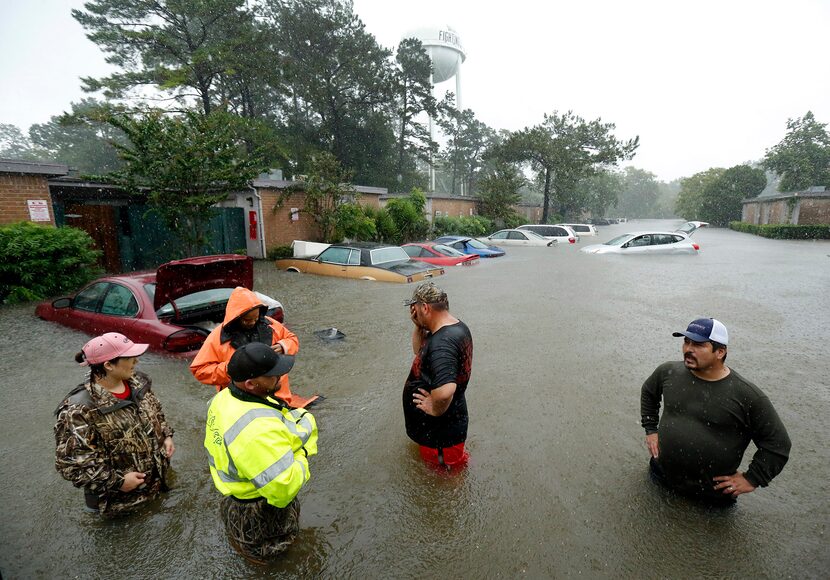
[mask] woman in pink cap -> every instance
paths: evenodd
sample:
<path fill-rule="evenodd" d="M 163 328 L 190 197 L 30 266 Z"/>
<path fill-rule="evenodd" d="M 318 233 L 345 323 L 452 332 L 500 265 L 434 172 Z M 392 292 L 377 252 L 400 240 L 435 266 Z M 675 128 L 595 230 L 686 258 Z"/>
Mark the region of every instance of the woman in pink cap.
<path fill-rule="evenodd" d="M 167 489 L 165 479 L 175 447 L 172 440 L 173 430 L 168 426 L 159 401 L 151 390 L 151 382 L 148 376 L 135 370 L 138 357 L 148 349 L 148 344 L 136 344 L 120 333 L 106 333 L 87 342 L 75 358 L 77 363 L 90 367 L 87 379 L 68 394 L 56 410 L 56 468 L 63 477 L 84 490 L 87 509 L 108 516 L 128 512 L 154 498 Z"/>

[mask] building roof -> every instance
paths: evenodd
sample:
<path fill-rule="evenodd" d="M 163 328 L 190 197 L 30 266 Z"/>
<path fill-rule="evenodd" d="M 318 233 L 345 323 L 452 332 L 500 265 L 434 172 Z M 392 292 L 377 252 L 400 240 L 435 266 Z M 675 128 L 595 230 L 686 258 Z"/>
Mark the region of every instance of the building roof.
<path fill-rule="evenodd" d="M 292 180 L 281 180 L 265 178 L 257 178 L 252 181 L 253 187 L 258 188 L 283 189 L 292 186 L 301 185 L 302 181 Z M 387 188 L 365 186 L 359 185 L 352 185 L 352 188 L 358 193 L 374 195 L 384 195 L 388 192 Z"/>
<path fill-rule="evenodd" d="M 68 166 L 66 165 L 9 159 L 0 159 L 0 173 L 15 173 L 27 175 L 61 176 L 67 174 L 69 170 Z"/>
<path fill-rule="evenodd" d="M 768 202 L 783 200 L 794 198 L 819 199 L 823 199 L 830 198 L 830 192 L 823 190 L 819 191 L 818 188 L 811 188 L 810 190 L 797 192 L 780 193 L 773 195 L 766 195 L 742 200 L 742 204 Z"/>
<path fill-rule="evenodd" d="M 474 196 L 462 196 L 445 193 L 435 192 L 424 192 L 424 196 L 428 199 L 441 199 L 463 201 L 479 202 L 478 198 Z M 380 196 L 380 199 L 385 199 L 406 198 L 411 194 L 407 193 L 385 193 Z"/>

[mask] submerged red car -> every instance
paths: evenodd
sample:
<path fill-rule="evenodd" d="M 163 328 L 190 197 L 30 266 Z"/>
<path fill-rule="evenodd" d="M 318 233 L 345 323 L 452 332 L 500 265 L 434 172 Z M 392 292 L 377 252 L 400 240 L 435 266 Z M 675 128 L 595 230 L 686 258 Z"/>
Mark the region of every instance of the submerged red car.
<path fill-rule="evenodd" d="M 443 266 L 453 266 L 457 265 L 470 266 L 479 262 L 479 256 L 475 254 L 465 254 L 455 249 L 443 244 L 439 244 L 431 242 L 425 242 L 423 243 L 409 243 L 401 246 L 404 250 L 412 259 L 422 261 L 431 264 Z"/>
<path fill-rule="evenodd" d="M 211 329 L 223 321 L 226 304 L 233 289 L 239 285 L 253 290 L 253 261 L 250 257 L 232 254 L 226 254 L 177 260 L 161 265 L 157 270 L 102 277 L 92 282 L 71 297 L 63 297 L 37 306 L 35 314 L 42 319 L 55 322 L 94 335 L 110 332 L 120 332 L 135 342 L 149 344 L 151 350 L 183 357 L 195 356 Z M 269 297 L 258 294 L 269 309 L 269 315 L 282 323 L 284 316 L 282 305 Z"/>

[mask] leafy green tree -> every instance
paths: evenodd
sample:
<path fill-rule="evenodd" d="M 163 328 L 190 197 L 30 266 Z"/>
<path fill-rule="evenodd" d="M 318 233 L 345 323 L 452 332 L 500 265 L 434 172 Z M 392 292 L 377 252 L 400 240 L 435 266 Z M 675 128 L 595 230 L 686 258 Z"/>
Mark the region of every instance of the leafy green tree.
<path fill-rule="evenodd" d="M 477 189 L 477 181 L 487 164 L 485 157 L 498 141 L 498 135 L 494 130 L 475 118 L 474 112 L 469 109 L 457 111 L 452 97 L 449 93 L 439 106 L 440 114 L 437 122 L 446 138 L 446 145 L 439 156 L 445 170 L 450 176 L 450 193 L 457 194 L 463 190 L 466 195 L 473 195 Z"/>
<path fill-rule="evenodd" d="M 311 216 L 317 226 L 322 241 L 328 243 L 337 243 L 345 237 L 360 239 L 369 239 L 375 235 L 375 226 L 356 202 L 357 193 L 351 185 L 352 173 L 347 169 L 330 153 L 324 151 L 312 157 L 309 167 L 309 172 L 300 183 L 287 191 L 302 191 L 306 200 L 303 210 Z"/>
<path fill-rule="evenodd" d="M 817 122 L 812 112 L 808 111 L 803 118 L 789 119 L 787 123 L 788 132 L 782 141 L 767 151 L 764 161 L 764 167 L 780 175 L 780 190 L 786 192 L 803 190 L 813 186 L 830 186 L 830 135 L 826 128 L 826 124 Z"/>
<path fill-rule="evenodd" d="M 703 220 L 701 211 L 704 195 L 704 191 L 708 185 L 718 180 L 725 170 L 722 168 L 712 168 L 680 180 L 680 191 L 676 203 L 675 209 L 678 216 L 688 220 Z"/>
<path fill-rule="evenodd" d="M 658 184 L 659 194 L 657 202 L 658 213 L 657 217 L 664 218 L 668 218 L 677 217 L 675 211 L 676 202 L 680 191 L 680 180 L 676 179 L 668 183 L 660 181 Z"/>
<path fill-rule="evenodd" d="M 493 170 L 488 173 L 480 180 L 477 195 L 480 201 L 480 211 L 481 215 L 502 224 L 514 218 L 516 213 L 515 206 L 521 201 L 519 190 L 526 184 L 526 180 L 513 164 L 498 163 Z"/>
<path fill-rule="evenodd" d="M 607 215 L 607 210 L 617 204 L 619 192 L 623 189 L 621 174 L 613 171 L 600 170 L 596 173 L 588 176 L 578 181 L 575 187 L 575 192 L 569 207 L 589 210 L 592 216 L 601 217 Z M 566 218 L 581 219 L 581 211 L 568 212 Z"/>
<path fill-rule="evenodd" d="M 702 220 L 709 222 L 713 225 L 724 227 L 728 226 L 730 221 L 741 220 L 743 199 L 756 196 L 761 193 L 766 185 L 766 177 L 762 169 L 752 168 L 746 165 L 737 165 L 722 172 L 720 176 L 706 183 L 700 197 L 699 215 Z"/>
<path fill-rule="evenodd" d="M 381 47 L 352 9 L 351 3 L 334 0 L 268 0 L 268 20 L 275 31 L 279 65 L 289 94 L 284 114 L 286 134 L 298 136 L 288 144 L 294 157 L 299 160 L 301 172 L 306 173 L 303 156 L 317 150 L 328 151 L 362 183 L 376 183 L 384 176 L 394 175 L 395 136 L 390 116 L 394 92 L 391 52 Z"/>
<path fill-rule="evenodd" d="M 40 152 L 41 158 L 67 165 L 85 175 L 104 175 L 121 168 L 123 164 L 113 143 L 126 144 L 125 134 L 106 120 L 118 110 L 111 105 L 92 99 L 85 99 L 77 103 L 72 103 L 72 112 L 52 117 L 48 123 L 32 125 L 29 130 L 31 140 Z"/>
<path fill-rule="evenodd" d="M 225 200 L 230 193 L 246 189 L 253 178 L 265 168 L 261 158 L 256 152 L 249 154 L 241 138 L 243 119 L 219 110 L 209 115 L 189 112 L 179 116 L 171 116 L 156 112 L 139 115 L 114 115 L 109 119 L 112 125 L 124 132 L 129 144 L 115 146 L 126 166 L 113 174 L 114 180 L 130 192 L 146 194 L 150 203 L 171 230 L 181 237 L 188 255 L 193 255 L 207 240 L 205 229 L 214 212 L 213 205 Z"/>
<path fill-rule="evenodd" d="M 431 62 L 419 39 L 409 38 L 401 41 L 396 52 L 397 68 L 394 75 L 395 89 L 395 112 L 397 124 L 397 151 L 396 174 L 399 180 L 399 187 L 404 190 L 423 184 L 425 175 L 417 169 L 417 161 L 429 162 L 438 149 L 438 144 L 431 139 L 429 128 L 419 120 L 425 114 L 436 114 L 437 104 L 432 94 L 431 75 Z"/>
<path fill-rule="evenodd" d="M 505 161 L 527 162 L 536 174 L 544 192 L 542 221 L 547 222 L 550 212 L 551 201 L 556 202 L 562 214 L 568 209 L 561 196 L 566 192 L 573 189 L 578 181 L 603 167 L 612 166 L 620 161 L 632 158 L 639 144 L 639 137 L 624 142 L 617 139 L 612 133 L 615 128 L 614 123 L 602 123 L 600 119 L 587 121 L 569 111 L 563 114 L 554 113 L 550 115 L 545 114 L 543 122 L 538 125 L 511 133 L 498 152 Z"/>
<path fill-rule="evenodd" d="M 390 199 L 385 207 L 386 211 L 395 225 L 396 236 L 391 240 L 397 244 L 424 239 L 429 231 L 429 223 L 424 214 L 426 203 L 426 198 L 420 190 L 414 189 L 408 197 Z"/>
<path fill-rule="evenodd" d="M 653 173 L 633 167 L 626 167 L 623 171 L 621 177 L 621 187 L 616 206 L 616 212 L 625 217 L 646 218 L 652 218 L 659 217 L 658 199 L 660 194 L 659 183 Z"/>
<path fill-rule="evenodd" d="M 72 9 L 72 16 L 88 31 L 87 36 L 107 54 L 106 61 L 121 70 L 101 79 L 82 78 L 86 91 L 104 90 L 108 98 L 121 98 L 137 87 L 149 86 L 170 94 L 184 104 L 195 95 L 203 112 L 208 115 L 214 108 L 217 80 L 238 61 L 239 54 L 256 50 L 259 44 L 246 44 L 251 38 L 245 32 L 253 28 L 254 15 L 247 10 L 245 0 L 90 0 L 84 4 L 84 10 Z"/>
<path fill-rule="evenodd" d="M 0 123 L 0 158 L 24 160 L 39 160 L 41 157 L 35 149 L 29 138 L 17 126 L 12 124 Z"/>

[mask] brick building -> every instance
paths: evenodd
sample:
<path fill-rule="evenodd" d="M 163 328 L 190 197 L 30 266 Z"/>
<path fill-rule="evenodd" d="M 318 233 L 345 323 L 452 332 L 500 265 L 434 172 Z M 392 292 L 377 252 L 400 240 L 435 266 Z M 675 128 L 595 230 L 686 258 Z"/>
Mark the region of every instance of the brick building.
<path fill-rule="evenodd" d="M 757 225 L 772 224 L 788 224 L 817 225 L 830 224 L 830 193 L 823 186 L 814 187 L 807 191 L 787 193 L 775 195 L 759 197 L 743 200 L 742 221 L 748 223 Z"/>
<path fill-rule="evenodd" d="M 0 159 L 0 225 L 23 221 L 29 221 L 55 226 L 55 219 L 53 205 L 48 183 L 48 178 L 66 175 L 69 167 L 63 165 L 4 159 Z"/>
<path fill-rule="evenodd" d="M 437 217 L 456 217 L 478 215 L 478 207 L 477 198 L 437 193 L 425 193 L 426 201 L 425 211 L 425 216 L 430 223 Z M 385 207 L 389 200 L 397 198 L 406 198 L 409 194 L 384 194 L 379 196 L 378 200 L 381 207 Z"/>
<path fill-rule="evenodd" d="M 249 251 L 249 255 L 264 258 L 268 250 L 276 246 L 286 246 L 295 240 L 318 241 L 319 233 L 312 217 L 303 211 L 306 199 L 302 191 L 286 192 L 298 182 L 277 179 L 261 178 L 253 181 L 251 193 L 238 193 L 234 202 L 239 207 L 247 207 L 247 220 L 249 239 L 259 228 L 258 239 L 262 240 L 260 253 Z M 377 208 L 381 207 L 380 198 L 388 192 L 385 188 L 362 186 L 352 186 L 356 193 L 356 201 L 362 205 Z"/>

